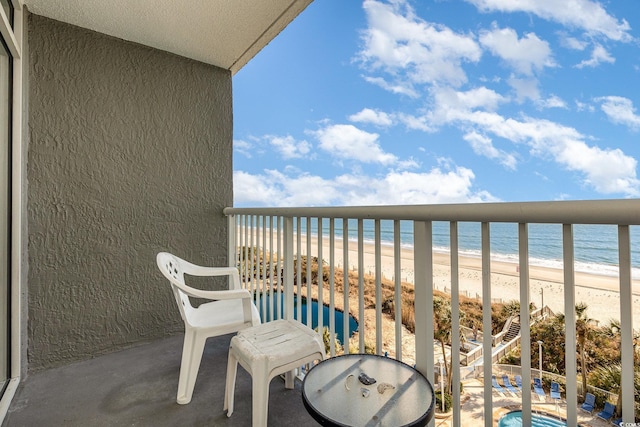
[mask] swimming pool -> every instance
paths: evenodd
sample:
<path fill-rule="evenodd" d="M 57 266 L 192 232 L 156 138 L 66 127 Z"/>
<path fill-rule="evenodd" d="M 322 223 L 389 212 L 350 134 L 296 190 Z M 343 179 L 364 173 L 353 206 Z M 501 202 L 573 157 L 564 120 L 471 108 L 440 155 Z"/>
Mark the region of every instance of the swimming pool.
<path fill-rule="evenodd" d="M 567 425 L 565 421 L 539 414 L 532 414 L 532 427 L 563 427 Z M 498 427 L 523 427 L 522 416 L 522 411 L 513 411 L 506 414 L 499 420 Z"/>

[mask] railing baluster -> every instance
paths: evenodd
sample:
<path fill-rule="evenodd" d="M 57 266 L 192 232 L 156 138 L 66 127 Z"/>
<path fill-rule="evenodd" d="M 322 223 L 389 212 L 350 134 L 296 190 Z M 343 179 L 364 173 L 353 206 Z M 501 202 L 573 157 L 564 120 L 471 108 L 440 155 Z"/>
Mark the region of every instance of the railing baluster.
<path fill-rule="evenodd" d="M 227 247 L 227 265 L 231 267 L 236 267 L 237 254 L 236 239 L 236 235 L 237 229 L 236 227 L 237 219 L 235 215 L 230 215 L 227 219 L 227 240 L 228 238 Z"/>
<path fill-rule="evenodd" d="M 484 421 L 485 427 L 492 427 L 493 423 L 492 410 L 492 386 L 491 382 L 492 372 L 492 327 L 491 310 L 483 310 L 483 342 L 484 384 Z M 491 270 L 490 247 L 490 224 L 486 222 L 481 222 L 482 270 L 482 296 L 483 306 L 490 307 L 491 301 Z"/>
<path fill-rule="evenodd" d="M 271 320 L 267 314 L 268 301 L 267 278 L 267 246 L 266 235 L 267 237 L 266 228 L 266 222 L 267 216 L 263 214 L 261 228 L 262 232 L 262 244 L 261 248 L 262 258 L 259 267 L 261 278 L 261 283 L 262 311 L 265 315 L 268 321 Z"/>
<path fill-rule="evenodd" d="M 635 405 L 634 398 L 634 379 L 633 316 L 632 310 L 633 298 L 631 280 L 631 264 L 630 231 L 628 225 L 618 225 L 619 264 L 620 293 L 621 357 L 621 372 L 629 374 L 621 375 L 622 379 L 621 383 L 622 391 L 622 413 L 623 421 L 630 424 L 635 421 L 634 416 Z"/>
<path fill-rule="evenodd" d="M 335 313 L 335 300 L 334 296 L 335 292 L 335 218 L 330 218 L 329 227 L 329 248 L 330 252 L 329 259 L 329 270 L 330 268 L 329 276 L 330 298 L 329 319 L 330 341 L 330 355 L 333 357 L 336 353 L 335 342 L 336 336 Z"/>
<path fill-rule="evenodd" d="M 285 294 L 284 313 L 284 318 L 288 320 L 294 320 L 294 306 L 293 297 L 294 291 L 293 287 L 294 285 L 293 276 L 294 272 L 293 265 L 293 217 L 284 217 L 284 258 L 283 262 L 284 266 L 284 290 Z"/>
<path fill-rule="evenodd" d="M 250 232 L 250 256 L 249 258 L 250 262 L 249 266 L 250 282 L 250 292 L 253 293 L 255 299 L 257 297 L 256 292 L 256 288 L 254 287 L 255 283 L 255 245 L 254 243 L 255 239 L 255 235 L 254 222 L 256 218 L 253 214 L 250 218 L 250 224 L 249 228 Z"/>
<path fill-rule="evenodd" d="M 381 223 L 379 219 L 376 219 L 374 227 L 375 231 L 375 284 L 376 288 L 375 292 L 376 304 L 376 350 L 377 354 L 382 355 L 382 284 L 381 286 L 382 278 L 381 245 Z"/>
<path fill-rule="evenodd" d="M 276 314 L 274 310 L 274 295 L 273 258 L 274 254 L 273 249 L 273 226 L 274 228 L 273 220 L 274 216 L 268 216 L 269 228 L 269 248 L 268 275 L 269 309 L 271 320 L 277 320 Z"/>
<path fill-rule="evenodd" d="M 458 226 L 457 222 L 450 222 L 450 264 L 451 286 L 452 329 L 451 361 L 452 377 L 453 417 L 453 426 L 460 426 L 460 350 L 460 314 L 459 281 L 458 255 L 459 251 L 458 246 Z"/>
<path fill-rule="evenodd" d="M 282 285 L 282 276 L 281 272 L 282 262 L 283 259 L 281 254 L 283 254 L 282 241 L 282 217 L 278 216 L 276 217 L 277 239 L 277 247 L 276 270 L 276 312 L 277 314 L 276 319 L 282 319 Z"/>
<path fill-rule="evenodd" d="M 306 255 L 307 259 L 306 268 L 306 282 L 307 288 L 306 305 L 307 311 L 306 322 L 307 326 L 312 327 L 312 260 L 311 247 L 312 249 L 311 234 L 311 217 L 306 217 Z"/>
<path fill-rule="evenodd" d="M 317 220 L 317 245 L 318 271 L 317 279 L 318 283 L 318 291 L 317 289 L 318 297 L 317 312 L 318 318 L 317 322 L 318 326 L 318 332 L 322 337 L 323 331 L 324 322 L 323 315 L 323 289 L 324 285 L 323 276 L 323 250 L 323 239 L 322 218 L 318 217 Z"/>
<path fill-rule="evenodd" d="M 577 421 L 577 384 L 576 379 L 577 375 L 576 353 L 575 281 L 574 264 L 574 249 L 573 226 L 570 224 L 564 224 L 562 228 L 563 240 L 564 293 L 565 327 L 565 360 L 566 382 L 567 419 L 569 425 L 576 425 Z"/>
<path fill-rule="evenodd" d="M 523 386 L 522 391 L 522 413 L 523 425 L 531 425 L 531 355 L 530 322 L 521 322 L 521 373 Z M 530 296 L 529 281 L 529 263 L 528 224 L 521 222 L 518 226 L 518 240 L 519 248 L 518 252 L 519 262 L 520 310 L 520 319 L 529 319 L 529 300 Z"/>
<path fill-rule="evenodd" d="M 402 362 L 402 305 L 401 282 L 401 252 L 400 229 L 400 220 L 394 220 L 394 297 L 395 319 L 395 345 L 396 359 Z"/>
<path fill-rule="evenodd" d="M 415 292 L 414 296 L 415 316 L 415 349 L 416 367 L 433 385 L 434 381 L 434 330 L 433 307 L 433 234 L 431 221 L 414 221 L 413 225 L 414 231 L 414 286 Z M 435 426 L 435 418 L 429 423 L 430 427 Z"/>
<path fill-rule="evenodd" d="M 364 220 L 359 217 L 358 222 L 358 299 L 359 327 L 359 351 L 364 354 L 365 350 L 365 336 L 366 332 L 365 329 L 364 306 L 364 249 L 363 234 Z"/>
<path fill-rule="evenodd" d="M 249 215 L 243 215 L 243 236 L 242 240 L 243 248 L 243 257 L 242 261 L 243 269 L 243 284 L 245 288 L 250 290 L 250 285 L 247 281 L 249 277 L 249 250 L 248 233 L 248 229 Z"/>
<path fill-rule="evenodd" d="M 301 305 L 302 297 L 302 253 L 301 232 L 302 218 L 297 216 L 297 244 L 296 242 L 297 252 L 296 277 L 297 279 L 296 307 L 296 315 L 299 322 L 302 322 L 302 309 Z"/>
<path fill-rule="evenodd" d="M 348 218 L 343 218 L 343 305 L 344 309 L 343 316 L 343 326 L 344 354 L 350 354 L 349 341 L 349 316 L 350 314 L 349 299 L 349 239 Z"/>

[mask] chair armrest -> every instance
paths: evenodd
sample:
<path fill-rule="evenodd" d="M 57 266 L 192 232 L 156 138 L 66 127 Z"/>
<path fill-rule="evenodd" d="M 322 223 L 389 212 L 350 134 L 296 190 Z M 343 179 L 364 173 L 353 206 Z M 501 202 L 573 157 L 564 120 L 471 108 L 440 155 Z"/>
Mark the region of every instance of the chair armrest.
<path fill-rule="evenodd" d="M 184 272 L 190 275 L 199 276 L 219 276 L 232 274 L 235 271 L 237 274 L 237 268 L 233 267 L 213 267 L 201 266 L 193 264 L 187 261 L 182 260 L 182 267 Z"/>
<path fill-rule="evenodd" d="M 215 291 L 210 291 L 197 289 L 175 282 L 172 283 L 182 290 L 186 294 L 191 297 L 200 298 L 211 300 L 220 300 L 243 299 L 251 299 L 251 293 L 245 289 L 239 289 Z"/>
<path fill-rule="evenodd" d="M 183 272 L 189 275 L 196 276 L 204 276 L 208 277 L 229 275 L 231 279 L 229 285 L 229 290 L 238 290 L 242 289 L 240 283 L 238 269 L 235 267 L 208 267 L 196 265 L 183 260 L 182 263 Z"/>

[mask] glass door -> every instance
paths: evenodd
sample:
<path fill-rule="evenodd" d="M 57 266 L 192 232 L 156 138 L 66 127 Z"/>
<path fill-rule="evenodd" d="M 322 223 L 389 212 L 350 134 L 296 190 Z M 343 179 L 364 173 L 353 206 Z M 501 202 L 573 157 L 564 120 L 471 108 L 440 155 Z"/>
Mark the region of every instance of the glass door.
<path fill-rule="evenodd" d="M 10 344 L 10 295 L 11 231 L 11 139 L 10 134 L 11 130 L 10 121 L 11 111 L 10 107 L 11 93 L 11 59 L 3 42 L 0 46 L 0 384 L 3 389 L 9 376 Z"/>
<path fill-rule="evenodd" d="M 12 267 L 16 254 L 14 247 L 21 242 L 14 241 L 12 234 L 14 223 L 12 217 L 20 218 L 21 212 L 13 213 L 12 175 L 18 170 L 13 170 L 15 150 L 13 143 L 13 132 L 15 131 L 19 141 L 21 128 L 13 125 L 13 119 L 20 120 L 21 103 L 13 106 L 14 100 L 21 101 L 21 89 L 13 89 L 13 75 L 22 75 L 20 56 L 21 52 L 22 30 L 18 36 L 14 33 L 14 20 L 19 18 L 22 23 L 22 9 L 14 9 L 22 5 L 14 0 L 0 0 L 0 148 L 0 396 L 3 404 L 0 408 L 0 425 L 6 413 L 7 403 L 12 398 L 18 385 L 20 364 L 17 351 L 20 347 L 19 340 L 19 322 L 12 324 L 12 307 L 19 307 L 20 301 L 15 288 Z M 17 145 L 18 154 L 22 148 Z"/>

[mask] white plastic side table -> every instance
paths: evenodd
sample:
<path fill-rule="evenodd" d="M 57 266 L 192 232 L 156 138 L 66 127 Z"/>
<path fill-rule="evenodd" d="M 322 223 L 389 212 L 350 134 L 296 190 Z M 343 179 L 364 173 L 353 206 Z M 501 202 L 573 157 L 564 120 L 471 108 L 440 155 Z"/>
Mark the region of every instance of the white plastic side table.
<path fill-rule="evenodd" d="M 284 320 L 278 320 L 251 327 L 241 331 L 231 339 L 228 360 L 224 405 L 224 409 L 228 410 L 227 416 L 231 416 L 234 408 L 234 398 L 235 384 L 238 362 L 252 377 L 252 427 L 262 427 L 267 425 L 269 386 L 271 379 L 277 375 L 287 372 L 285 384 L 287 388 L 293 388 L 293 377 L 289 372 L 305 364 L 324 359 L 325 355 L 324 343 L 320 335 L 308 327 L 296 321 Z"/>

